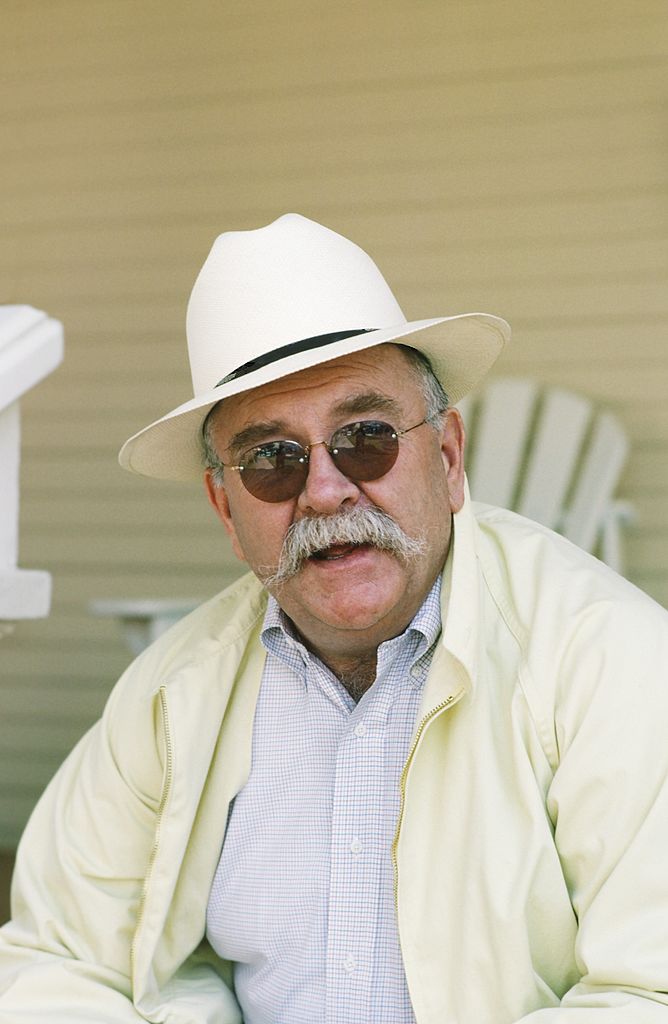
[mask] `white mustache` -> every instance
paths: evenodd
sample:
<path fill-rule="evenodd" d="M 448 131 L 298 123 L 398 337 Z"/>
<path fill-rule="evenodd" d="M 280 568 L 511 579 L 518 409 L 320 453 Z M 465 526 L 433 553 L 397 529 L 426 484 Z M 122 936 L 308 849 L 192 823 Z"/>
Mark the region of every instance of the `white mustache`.
<path fill-rule="evenodd" d="M 343 544 L 359 545 L 368 544 L 393 554 L 402 561 L 407 563 L 414 560 L 424 552 L 426 545 L 424 539 L 410 538 L 388 514 L 375 507 L 366 507 L 327 516 L 303 518 L 291 524 L 284 539 L 278 565 L 273 572 L 267 566 L 268 574 L 261 576 L 262 581 L 268 588 L 281 586 L 298 573 L 306 560 L 314 554 L 332 546 Z"/>

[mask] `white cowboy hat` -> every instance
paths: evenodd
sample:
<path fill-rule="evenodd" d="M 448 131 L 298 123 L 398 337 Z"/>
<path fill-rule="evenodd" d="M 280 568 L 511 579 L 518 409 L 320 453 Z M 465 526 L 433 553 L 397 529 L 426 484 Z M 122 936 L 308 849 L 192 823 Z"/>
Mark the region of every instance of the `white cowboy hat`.
<path fill-rule="evenodd" d="M 124 468 L 148 476 L 167 479 L 193 479 L 203 473 L 199 430 L 208 411 L 220 400 L 322 362 L 385 342 L 402 341 L 426 354 L 453 404 L 471 390 L 495 362 L 511 332 L 507 323 L 498 317 L 479 313 L 408 322 L 372 258 L 352 242 L 325 227 L 296 214 L 287 214 L 261 229 L 224 233 L 218 237 L 194 285 L 187 311 L 188 348 L 195 397 L 131 437 L 122 448 L 118 459 Z"/>

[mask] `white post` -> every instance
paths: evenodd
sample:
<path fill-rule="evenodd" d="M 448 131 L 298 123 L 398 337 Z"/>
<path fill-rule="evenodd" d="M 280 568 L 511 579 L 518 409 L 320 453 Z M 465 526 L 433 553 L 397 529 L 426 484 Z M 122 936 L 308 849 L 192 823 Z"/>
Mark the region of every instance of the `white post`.
<path fill-rule="evenodd" d="M 4 568 L 15 567 L 17 563 L 18 545 L 19 475 L 20 417 L 19 402 L 16 401 L 0 412 L 0 471 L 2 475 L 2 498 L 0 502 L 0 565 Z"/>
<path fill-rule="evenodd" d="M 20 397 L 51 372 L 63 359 L 63 333 L 61 324 L 40 311 L 28 306 L 0 306 L 0 636 L 11 630 L 11 622 L 15 620 L 43 617 L 50 611 L 51 579 L 49 572 L 17 569 L 18 555 L 20 436 Z"/>

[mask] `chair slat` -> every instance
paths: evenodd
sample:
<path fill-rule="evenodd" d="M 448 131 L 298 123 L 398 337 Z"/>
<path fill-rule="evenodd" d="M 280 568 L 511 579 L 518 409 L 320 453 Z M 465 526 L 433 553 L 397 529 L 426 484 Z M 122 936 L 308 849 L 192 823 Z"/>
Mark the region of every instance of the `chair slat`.
<path fill-rule="evenodd" d="M 520 494 L 515 507 L 519 513 L 554 529 L 559 528 L 565 501 L 582 446 L 592 409 L 591 402 L 583 397 L 561 389 L 554 389 L 547 392 L 532 437 L 532 443 Z"/>
<path fill-rule="evenodd" d="M 628 453 L 629 445 L 626 435 L 616 418 L 608 412 L 601 414 L 595 423 L 570 504 L 562 522 L 561 533 L 586 550 L 592 550 L 596 544 L 619 477 Z"/>
<path fill-rule="evenodd" d="M 519 378 L 497 378 L 486 388 L 482 397 L 473 437 L 472 454 L 468 475 L 471 493 L 474 500 L 504 507 L 512 507 L 526 446 L 527 436 L 532 417 L 539 385 L 534 380 Z"/>

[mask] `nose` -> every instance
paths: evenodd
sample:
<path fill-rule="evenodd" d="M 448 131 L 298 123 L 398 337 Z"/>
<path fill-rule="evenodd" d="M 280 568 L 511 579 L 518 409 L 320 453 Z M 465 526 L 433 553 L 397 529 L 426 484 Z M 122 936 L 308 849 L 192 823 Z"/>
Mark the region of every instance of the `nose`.
<path fill-rule="evenodd" d="M 297 505 L 301 512 L 308 514 L 331 514 L 339 510 L 343 505 L 355 505 L 361 492 L 355 483 L 338 470 L 324 442 L 320 442 L 312 444 L 309 451 L 308 476 L 297 501 Z"/>

